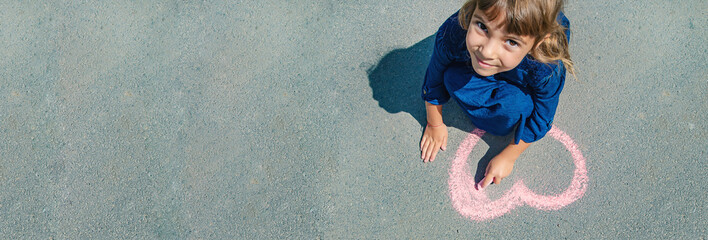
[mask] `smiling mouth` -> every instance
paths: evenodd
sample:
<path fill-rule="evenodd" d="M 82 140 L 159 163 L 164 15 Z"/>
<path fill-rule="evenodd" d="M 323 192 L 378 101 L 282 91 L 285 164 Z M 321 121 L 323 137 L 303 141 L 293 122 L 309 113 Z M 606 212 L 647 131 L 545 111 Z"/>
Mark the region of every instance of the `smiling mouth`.
<path fill-rule="evenodd" d="M 475 58 L 478 63 L 481 67 L 488 68 L 490 68 L 494 66 L 492 65 L 488 64 L 483 61 L 478 57 L 475 54 Z"/>

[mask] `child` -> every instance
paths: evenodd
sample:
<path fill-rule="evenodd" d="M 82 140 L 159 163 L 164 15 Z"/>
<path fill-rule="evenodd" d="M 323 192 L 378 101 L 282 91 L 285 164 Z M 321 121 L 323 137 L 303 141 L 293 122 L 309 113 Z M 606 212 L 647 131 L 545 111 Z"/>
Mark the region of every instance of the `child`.
<path fill-rule="evenodd" d="M 420 145 L 424 162 L 433 161 L 439 149 L 446 150 L 448 132 L 442 118 L 442 105 L 453 96 L 470 118 L 475 126 L 494 135 L 507 135 L 515 130 L 513 141 L 488 163 L 484 179 L 479 184 L 482 189 L 493 182 L 497 184 L 511 173 L 516 159 L 531 143 L 540 139 L 550 130 L 565 78 L 566 69 L 573 74 L 573 66 L 568 49 L 569 22 L 561 11 L 563 0 L 468 0 L 457 13 L 453 14 L 439 29 L 436 35 L 434 51 L 426 73 L 421 95 L 425 102 L 427 114 L 427 123 Z"/>

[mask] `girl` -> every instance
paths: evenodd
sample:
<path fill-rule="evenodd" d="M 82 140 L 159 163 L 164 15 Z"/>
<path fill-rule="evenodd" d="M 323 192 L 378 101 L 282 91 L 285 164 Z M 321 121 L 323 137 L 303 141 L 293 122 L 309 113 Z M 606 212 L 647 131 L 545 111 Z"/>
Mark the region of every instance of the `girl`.
<path fill-rule="evenodd" d="M 514 140 L 491 160 L 487 167 L 484 178 L 478 186 L 484 188 L 493 182 L 497 184 L 511 173 L 515 161 L 531 143 L 540 139 L 550 130 L 565 78 L 566 69 L 573 74 L 573 65 L 568 50 L 569 22 L 561 11 L 563 0 L 468 0 L 457 13 L 453 14 L 438 30 L 432 57 L 427 70 L 421 96 L 425 102 L 427 114 L 427 123 L 420 145 L 424 162 L 433 161 L 439 149 L 446 150 L 448 132 L 442 118 L 442 105 L 453 97 L 470 117 L 475 126 L 494 135 L 504 135 L 514 132 Z"/>

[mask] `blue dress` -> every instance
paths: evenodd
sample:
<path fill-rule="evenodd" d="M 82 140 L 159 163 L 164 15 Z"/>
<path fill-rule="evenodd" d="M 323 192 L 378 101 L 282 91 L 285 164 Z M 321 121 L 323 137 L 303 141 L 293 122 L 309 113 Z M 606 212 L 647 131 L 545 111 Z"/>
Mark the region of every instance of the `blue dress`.
<path fill-rule="evenodd" d="M 426 72 L 425 79 L 422 89 L 422 99 L 434 105 L 445 104 L 452 96 L 469 116 L 476 127 L 495 135 L 506 135 L 515 130 L 514 141 L 518 144 L 520 140 L 530 143 L 539 140 L 550 130 L 564 83 L 566 70 L 560 61 L 554 64 L 548 64 L 537 62 L 527 55 L 517 67 L 511 70 L 486 77 L 478 75 L 471 66 L 471 60 L 465 44 L 466 32 L 458 23 L 457 13 L 455 13 L 440 27 L 436 34 L 435 44 L 432 57 Z M 561 12 L 556 20 L 566 28 L 565 34 L 569 41 L 569 21 Z"/>

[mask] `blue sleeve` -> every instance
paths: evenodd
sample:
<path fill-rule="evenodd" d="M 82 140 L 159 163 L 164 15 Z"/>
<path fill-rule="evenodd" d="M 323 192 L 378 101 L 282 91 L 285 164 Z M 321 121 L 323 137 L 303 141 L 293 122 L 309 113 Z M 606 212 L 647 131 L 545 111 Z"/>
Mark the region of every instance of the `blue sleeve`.
<path fill-rule="evenodd" d="M 532 96 L 534 108 L 527 119 L 522 119 L 520 127 L 524 128 L 517 137 L 515 141 L 518 145 L 519 139 L 529 143 L 536 141 L 544 137 L 551 128 L 553 120 L 559 101 L 559 97 L 564 85 L 565 79 L 565 70 L 561 62 L 554 66 L 551 74 L 537 82 L 530 85 L 533 91 Z"/>
<path fill-rule="evenodd" d="M 443 74 L 452 61 L 450 54 L 450 50 L 447 45 L 448 39 L 445 38 L 450 36 L 451 24 L 457 24 L 457 12 L 454 15 L 447 19 L 445 23 L 439 28 L 436 34 L 434 47 L 430 62 L 426 71 L 424 82 L 422 88 L 422 98 L 423 100 L 435 105 L 441 105 L 446 103 L 450 98 L 449 94 L 443 82 Z"/>
<path fill-rule="evenodd" d="M 531 114 L 527 119 L 522 119 L 518 128 L 524 128 L 517 132 L 515 141 L 518 145 L 520 139 L 528 143 L 536 141 L 544 137 L 551 128 L 559 100 L 559 96 L 564 86 L 566 71 L 561 61 L 556 64 L 550 65 L 545 65 L 547 71 L 538 71 L 549 73 L 538 81 L 532 81 L 531 88 L 533 91 L 532 96 L 534 108 Z M 568 43 L 570 40 L 570 30 L 569 32 L 570 22 L 561 11 L 556 21 L 567 29 L 564 30 Z"/>

